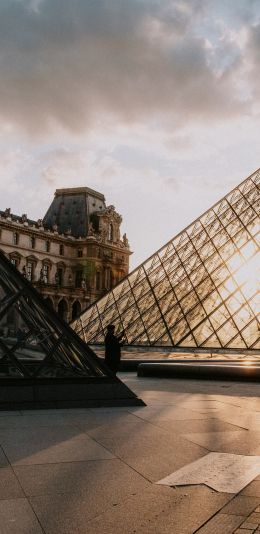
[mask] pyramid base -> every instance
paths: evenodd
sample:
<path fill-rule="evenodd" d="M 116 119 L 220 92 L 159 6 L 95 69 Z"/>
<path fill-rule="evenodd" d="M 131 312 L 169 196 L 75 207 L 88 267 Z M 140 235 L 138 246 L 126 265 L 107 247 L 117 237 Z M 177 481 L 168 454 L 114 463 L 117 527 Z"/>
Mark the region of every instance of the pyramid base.
<path fill-rule="evenodd" d="M 50 379 L 27 379 L 11 378 L 9 379 L 0 379 L 0 410 L 42 409 L 55 408 L 99 407 L 110 406 L 145 406 L 144 402 L 140 399 L 120 381 L 116 379 L 114 381 L 108 378 L 86 378 L 74 379 L 70 378 Z"/>

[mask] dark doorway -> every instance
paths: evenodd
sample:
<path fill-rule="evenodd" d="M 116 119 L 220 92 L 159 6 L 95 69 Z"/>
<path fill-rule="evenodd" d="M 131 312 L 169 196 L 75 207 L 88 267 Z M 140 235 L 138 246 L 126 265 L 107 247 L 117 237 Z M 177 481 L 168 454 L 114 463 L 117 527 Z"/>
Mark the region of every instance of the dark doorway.
<path fill-rule="evenodd" d="M 77 300 L 73 303 L 72 308 L 72 320 L 74 320 L 81 312 L 81 305 L 79 301 Z"/>
<path fill-rule="evenodd" d="M 63 299 L 59 302 L 58 307 L 58 313 L 60 317 L 67 321 L 68 313 L 68 305 L 65 299 Z"/>

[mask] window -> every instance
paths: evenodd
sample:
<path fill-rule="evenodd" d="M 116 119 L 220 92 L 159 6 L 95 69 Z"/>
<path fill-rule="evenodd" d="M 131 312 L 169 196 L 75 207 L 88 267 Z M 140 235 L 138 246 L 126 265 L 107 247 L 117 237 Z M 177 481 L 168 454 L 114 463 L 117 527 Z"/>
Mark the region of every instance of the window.
<path fill-rule="evenodd" d="M 113 226 L 110 222 L 108 229 L 108 239 L 109 241 L 113 241 Z"/>
<path fill-rule="evenodd" d="M 45 251 L 48 252 L 50 251 L 50 241 L 46 240 L 48 241 L 45 241 Z"/>
<path fill-rule="evenodd" d="M 82 278 L 82 270 L 78 270 L 80 271 L 76 271 L 75 283 L 75 287 L 78 288 L 82 287 L 81 286 Z"/>
<path fill-rule="evenodd" d="M 13 235 L 13 243 L 14 245 L 18 245 L 19 241 L 19 236 L 18 232 L 14 232 Z"/>
<path fill-rule="evenodd" d="M 60 267 L 59 269 L 58 267 L 55 275 L 55 279 L 56 283 L 60 286 L 62 286 L 63 280 L 63 268 Z"/>
<path fill-rule="evenodd" d="M 105 270 L 105 286 L 108 291 L 111 287 L 112 278 L 111 274 L 112 274 L 110 269 L 109 268 Z"/>
<path fill-rule="evenodd" d="M 34 270 L 34 266 L 33 262 L 29 261 L 27 263 L 27 279 L 30 281 L 34 280 L 33 279 Z"/>
<path fill-rule="evenodd" d="M 96 289 L 99 290 L 101 289 L 101 274 L 98 270 L 96 273 Z"/>
<path fill-rule="evenodd" d="M 77 254 L 79 258 L 83 257 L 83 250 L 82 249 L 78 249 Z"/>
<path fill-rule="evenodd" d="M 59 254 L 63 256 L 64 254 L 64 246 L 65 245 L 61 244 L 59 246 Z"/>
<path fill-rule="evenodd" d="M 35 241 L 36 241 L 34 236 L 30 236 L 29 239 L 30 246 L 33 250 L 35 247 Z"/>
<path fill-rule="evenodd" d="M 11 263 L 17 268 L 18 268 L 18 259 L 13 257 L 11 258 L 10 259 Z"/>
<path fill-rule="evenodd" d="M 43 279 L 44 283 L 46 283 L 47 284 L 49 280 L 49 265 L 47 264 L 43 264 Z"/>

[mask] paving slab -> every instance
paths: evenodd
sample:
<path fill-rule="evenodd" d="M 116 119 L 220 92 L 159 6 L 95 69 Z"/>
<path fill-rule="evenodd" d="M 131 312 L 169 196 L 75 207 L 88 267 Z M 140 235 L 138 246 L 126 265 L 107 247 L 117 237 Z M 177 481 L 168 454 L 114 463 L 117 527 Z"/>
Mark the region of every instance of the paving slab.
<path fill-rule="evenodd" d="M 39 523 L 37 518 L 32 509 L 27 499 L 23 499 L 1 500 L 0 503 L 0 534 L 45 534 Z"/>
<path fill-rule="evenodd" d="M 97 459 L 108 459 L 114 457 L 112 454 L 85 434 L 77 430 L 77 432 L 69 427 L 42 427 L 37 430 L 24 428 L 23 432 L 15 430 L 6 430 L 1 432 L 1 441 L 4 452 L 11 464 L 23 465 L 49 463 L 92 460 Z"/>
<path fill-rule="evenodd" d="M 218 494 L 210 490 L 204 486 L 189 488 L 183 488 L 173 489 L 167 492 L 163 491 L 157 491 L 154 485 L 140 495 L 133 496 L 119 506 L 113 508 L 100 515 L 87 523 L 86 533 L 91 534 L 95 533 L 102 534 L 114 534 L 115 532 L 127 534 L 133 533 L 142 534 L 192 534 L 227 502 L 230 497 L 225 494 Z"/>
<path fill-rule="evenodd" d="M 96 440 L 100 440 L 103 438 L 111 438 L 118 439 L 120 435 L 130 439 L 135 435 L 140 435 L 145 427 L 149 427 L 152 426 L 151 423 L 136 418 L 136 421 L 132 422 L 114 421 L 105 423 L 94 428 L 87 424 L 80 424 L 79 429 L 87 434 Z"/>
<path fill-rule="evenodd" d="M 91 508 L 94 501 L 100 503 L 102 507 L 107 502 L 117 502 L 128 496 L 151 485 L 146 479 L 117 458 L 111 460 L 96 460 L 85 462 L 79 462 L 22 466 L 14 466 L 14 471 L 26 495 L 30 496 L 47 495 L 51 496 L 59 494 L 83 494 L 88 500 Z"/>
<path fill-rule="evenodd" d="M 194 420 L 198 420 L 209 419 L 210 415 L 197 412 L 192 412 L 191 410 L 187 409 L 177 406 L 165 406 L 163 405 L 159 407 L 146 407 L 137 409 L 132 411 L 136 416 L 144 420 L 150 421 L 161 420 L 171 421 Z"/>
<path fill-rule="evenodd" d="M 210 416 L 205 419 L 184 419 L 180 421 L 163 419 L 159 417 L 150 420 L 150 422 L 162 428 L 176 432 L 181 434 L 192 433 L 220 432 L 231 432 L 240 431 L 242 430 L 238 427 Z"/>
<path fill-rule="evenodd" d="M 183 435 L 186 439 L 203 447 L 213 452 L 223 452 L 227 453 L 229 452 L 239 454 L 253 454 L 256 449 L 257 451 L 257 441 L 255 441 L 255 434 L 254 436 L 246 430 L 237 430 L 213 432 L 188 433 Z"/>
<path fill-rule="evenodd" d="M 11 467 L 0 467 L 0 499 L 11 499 L 20 498 L 24 497 L 24 493 Z"/>
<path fill-rule="evenodd" d="M 97 514 L 97 509 L 89 508 L 86 500 L 79 498 L 75 500 L 73 495 L 70 501 L 64 495 L 54 499 L 38 498 L 31 499 L 31 503 L 47 533 L 52 534 L 56 533 L 67 534 L 72 532 L 83 533 L 91 533 L 108 534 L 117 532 L 130 533 L 136 532 L 145 533 L 173 533 L 178 534 L 191 533 L 222 507 L 228 498 L 226 495 L 213 493 L 205 488 L 196 488 L 196 490 L 168 491 L 164 488 L 159 491 L 152 486 L 146 490 L 133 496 L 121 503 L 107 506 L 102 512 Z M 183 513 L 188 505 L 190 513 L 188 517 Z M 197 508 L 203 498 L 203 510 Z M 72 516 L 71 509 L 73 509 L 74 516 Z M 97 516 L 91 519 L 91 515 Z"/>
<path fill-rule="evenodd" d="M 131 435 L 120 435 L 113 438 L 101 437 L 97 438 L 97 441 L 118 458 L 124 460 L 127 464 L 152 481 L 157 481 L 159 477 L 162 477 L 169 473 L 170 469 L 175 470 L 189 462 L 197 459 L 205 455 L 207 451 L 201 447 L 186 440 L 177 434 L 146 424 L 139 433 Z"/>

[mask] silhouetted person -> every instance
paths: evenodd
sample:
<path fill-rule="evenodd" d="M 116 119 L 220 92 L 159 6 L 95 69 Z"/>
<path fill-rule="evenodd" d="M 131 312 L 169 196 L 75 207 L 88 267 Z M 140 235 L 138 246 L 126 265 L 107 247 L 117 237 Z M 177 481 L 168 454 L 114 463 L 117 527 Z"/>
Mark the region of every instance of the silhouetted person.
<path fill-rule="evenodd" d="M 123 343 L 120 342 L 124 335 L 123 331 L 118 337 L 114 333 L 115 329 L 115 325 L 111 324 L 107 328 L 107 333 L 105 337 L 105 362 L 112 372 L 116 374 L 119 368 L 121 355 L 121 347 Z"/>

